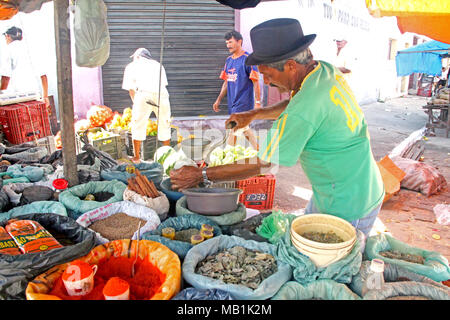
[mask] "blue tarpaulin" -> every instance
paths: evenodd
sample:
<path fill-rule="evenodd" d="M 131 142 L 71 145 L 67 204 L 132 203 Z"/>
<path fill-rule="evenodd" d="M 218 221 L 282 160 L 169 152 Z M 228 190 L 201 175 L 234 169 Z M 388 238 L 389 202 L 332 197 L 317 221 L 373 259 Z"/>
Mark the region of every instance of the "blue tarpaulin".
<path fill-rule="evenodd" d="M 430 41 L 399 51 L 396 56 L 396 68 L 398 76 L 406 76 L 415 73 L 422 73 L 434 76 L 440 76 L 442 73 L 442 58 L 449 54 L 450 44 L 446 44 L 438 41 Z"/>

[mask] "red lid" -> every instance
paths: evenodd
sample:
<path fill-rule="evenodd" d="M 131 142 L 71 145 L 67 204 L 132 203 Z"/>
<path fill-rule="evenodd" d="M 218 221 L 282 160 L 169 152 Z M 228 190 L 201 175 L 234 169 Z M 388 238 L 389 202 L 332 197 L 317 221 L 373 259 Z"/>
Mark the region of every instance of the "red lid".
<path fill-rule="evenodd" d="M 53 187 L 54 187 L 59 190 L 63 190 L 67 188 L 68 184 L 68 181 L 64 179 L 55 179 L 53 182 Z"/>

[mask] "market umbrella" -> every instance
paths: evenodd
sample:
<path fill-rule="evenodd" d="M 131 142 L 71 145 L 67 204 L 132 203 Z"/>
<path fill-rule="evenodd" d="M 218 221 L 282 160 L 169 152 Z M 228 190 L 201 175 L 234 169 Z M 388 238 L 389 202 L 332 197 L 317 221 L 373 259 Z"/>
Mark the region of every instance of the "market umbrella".
<path fill-rule="evenodd" d="M 446 44 L 438 41 L 429 41 L 424 43 L 398 51 L 396 57 L 396 68 L 398 76 L 407 76 L 413 73 L 423 73 L 435 76 L 440 76 L 442 72 L 442 57 L 448 57 L 450 48 L 450 44 Z"/>
<path fill-rule="evenodd" d="M 396 16 L 399 29 L 402 33 L 411 32 L 424 35 L 435 40 L 445 43 L 450 43 L 450 30 L 449 26 L 450 16 L 450 1 L 434 0 L 417 0 L 413 1 L 409 0 L 366 0 L 366 6 L 373 17 Z"/>

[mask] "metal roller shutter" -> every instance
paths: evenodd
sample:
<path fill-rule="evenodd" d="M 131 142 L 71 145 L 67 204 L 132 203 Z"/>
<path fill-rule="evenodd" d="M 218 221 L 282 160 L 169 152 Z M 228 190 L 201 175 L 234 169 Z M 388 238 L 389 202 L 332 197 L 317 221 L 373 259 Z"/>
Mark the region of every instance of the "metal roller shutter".
<path fill-rule="evenodd" d="M 163 64 L 167 73 L 172 115 L 176 117 L 206 115 L 217 115 L 211 108 L 219 93 L 222 83 L 219 75 L 226 58 L 229 54 L 225 46 L 224 33 L 234 29 L 234 9 L 212 0 L 167 0 L 166 8 Z M 111 41 L 110 56 L 107 62 L 102 68 L 104 104 L 120 112 L 126 107 L 130 107 L 132 103 L 127 91 L 121 89 L 123 74 L 126 65 L 132 60 L 128 57 L 138 48 L 143 47 L 149 49 L 154 57 L 159 61 L 163 18 L 163 2 L 154 0 L 139 0 L 133 1 L 105 0 L 108 10 L 108 22 Z M 226 98 L 222 100 L 221 114 L 226 114 Z"/>

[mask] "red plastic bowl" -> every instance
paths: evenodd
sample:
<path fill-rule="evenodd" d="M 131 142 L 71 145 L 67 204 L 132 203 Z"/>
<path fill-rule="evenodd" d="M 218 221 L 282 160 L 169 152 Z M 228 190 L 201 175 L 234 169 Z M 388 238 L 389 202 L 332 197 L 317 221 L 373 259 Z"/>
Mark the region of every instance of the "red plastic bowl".
<path fill-rule="evenodd" d="M 53 187 L 54 187 L 59 190 L 63 190 L 67 188 L 68 184 L 68 181 L 64 179 L 55 179 L 53 182 Z"/>

